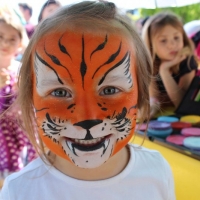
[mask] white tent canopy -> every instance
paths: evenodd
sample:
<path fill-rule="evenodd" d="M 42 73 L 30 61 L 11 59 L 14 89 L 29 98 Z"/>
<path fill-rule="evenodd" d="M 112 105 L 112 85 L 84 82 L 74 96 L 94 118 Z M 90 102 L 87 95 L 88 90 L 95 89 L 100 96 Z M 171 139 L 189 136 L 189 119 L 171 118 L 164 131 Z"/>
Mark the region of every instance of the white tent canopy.
<path fill-rule="evenodd" d="M 144 8 L 151 8 L 153 9 L 157 7 L 157 8 L 172 7 L 179 7 L 188 5 L 198 3 L 200 3 L 200 0 L 111 0 L 111 2 L 115 2 L 117 6 L 126 9 Z"/>
<path fill-rule="evenodd" d="M 126 10 L 132 10 L 138 8 L 149 8 L 153 9 L 157 7 L 159 8 L 168 7 L 178 7 L 192 4 L 199 3 L 200 3 L 200 0 L 109 0 L 107 1 L 113 2 L 120 8 Z M 37 18 L 39 13 L 42 6 L 46 1 L 47 0 L 34 0 L 36 1 L 30 0 L 6 0 L 5 2 L 12 5 L 17 5 L 17 3 L 21 2 L 25 2 L 30 4 L 33 8 L 33 15 L 32 20 L 37 22 Z M 79 2 L 82 0 L 59 0 L 63 6 L 64 5 L 68 4 Z"/>

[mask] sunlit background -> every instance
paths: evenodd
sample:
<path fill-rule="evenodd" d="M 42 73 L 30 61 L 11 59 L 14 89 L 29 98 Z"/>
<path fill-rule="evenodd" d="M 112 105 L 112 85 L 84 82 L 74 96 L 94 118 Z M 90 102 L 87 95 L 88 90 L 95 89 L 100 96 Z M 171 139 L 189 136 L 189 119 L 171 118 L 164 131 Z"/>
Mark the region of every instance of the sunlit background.
<path fill-rule="evenodd" d="M 172 7 L 180 7 L 195 4 L 200 5 L 200 0 L 110 0 L 108 1 L 114 2 L 117 6 L 123 10 L 133 10 L 137 8 L 142 8 L 153 9 L 158 8 L 156 9 L 168 7 L 174 8 Z M 31 21 L 32 23 L 37 24 L 37 20 L 40 10 L 42 6 L 46 1 L 47 0 L 6 0 L 6 2 L 16 8 L 18 8 L 18 3 L 27 3 L 32 6 L 33 10 L 33 15 Z M 82 0 L 59 0 L 59 2 L 63 5 L 72 4 L 70 3 L 79 2 Z M 200 9 L 199 8 L 199 12 L 197 12 L 200 13 Z M 200 18 L 200 14 L 199 14 L 199 18 Z M 192 16 L 192 11 L 191 14 Z"/>

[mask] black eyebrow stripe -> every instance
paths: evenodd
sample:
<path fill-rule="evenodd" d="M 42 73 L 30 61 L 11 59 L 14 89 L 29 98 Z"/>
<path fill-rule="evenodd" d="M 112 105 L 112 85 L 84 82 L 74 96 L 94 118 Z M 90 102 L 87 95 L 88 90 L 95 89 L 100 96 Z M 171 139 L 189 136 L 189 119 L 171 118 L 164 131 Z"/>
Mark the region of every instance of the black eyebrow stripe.
<path fill-rule="evenodd" d="M 72 82 L 73 82 L 72 77 L 72 76 L 69 71 L 68 68 L 67 68 L 61 64 L 60 60 L 55 56 L 51 54 L 49 54 L 46 50 L 45 46 L 44 45 L 44 50 L 47 56 L 51 59 L 53 63 L 57 65 L 62 67 L 67 70 L 68 73 Z"/>
<path fill-rule="evenodd" d="M 107 43 L 107 36 L 106 34 L 104 42 L 99 45 L 98 46 L 91 54 L 90 57 L 90 60 L 92 56 L 95 52 L 103 49 Z"/>
<path fill-rule="evenodd" d="M 121 48 L 121 41 L 118 49 L 118 50 L 110 56 L 110 58 L 103 64 L 97 68 L 92 77 L 92 79 L 93 79 L 95 75 L 99 70 L 101 67 L 105 65 L 110 63 L 115 60 L 115 58 L 119 55 Z"/>
<path fill-rule="evenodd" d="M 61 40 L 63 36 L 63 34 L 59 39 L 59 43 L 58 43 L 60 50 L 60 51 L 69 56 L 71 60 L 72 60 L 72 59 L 65 46 L 61 44 Z"/>
<path fill-rule="evenodd" d="M 60 78 L 54 68 L 53 68 L 44 60 L 39 56 L 37 52 L 36 51 L 36 56 L 40 61 L 41 62 L 48 67 L 53 71 L 54 71 L 54 72 L 56 75 L 59 82 L 59 83 L 63 84 L 62 80 Z"/>
<path fill-rule="evenodd" d="M 107 71 L 101 79 L 98 84 L 98 86 L 102 84 L 104 80 L 108 73 L 114 69 L 122 64 L 129 54 L 128 52 L 127 52 L 124 57 L 123 57 L 121 61 L 120 61 L 114 66 Z"/>
<path fill-rule="evenodd" d="M 124 74 L 127 75 L 129 73 L 130 61 L 130 55 L 129 53 L 129 58 L 126 62 L 125 65 L 126 63 L 125 70 Z"/>

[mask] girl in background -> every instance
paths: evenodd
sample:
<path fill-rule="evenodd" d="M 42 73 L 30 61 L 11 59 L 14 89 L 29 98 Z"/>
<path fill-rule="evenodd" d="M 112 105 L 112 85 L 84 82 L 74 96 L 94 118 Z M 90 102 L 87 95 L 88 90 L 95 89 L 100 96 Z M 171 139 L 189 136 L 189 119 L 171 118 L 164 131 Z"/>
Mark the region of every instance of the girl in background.
<path fill-rule="evenodd" d="M 177 16 L 172 13 L 168 12 L 163 12 L 154 15 L 148 19 L 143 28 L 142 35 L 144 41 L 151 54 L 153 60 L 154 70 L 154 79 L 151 83 L 150 90 L 151 117 L 155 116 L 155 115 L 160 109 L 170 105 L 171 106 L 178 107 L 189 86 L 195 75 L 198 66 L 194 56 L 194 51 L 193 46 L 187 36 L 183 28 L 183 25 L 181 21 Z"/>
<path fill-rule="evenodd" d="M 0 119 L 0 176 L 4 177 L 10 173 L 17 171 L 23 167 L 25 163 L 32 160 L 35 156 L 35 152 L 33 148 L 21 127 L 19 119 L 20 115 L 20 112 L 18 108 L 10 105 L 15 101 L 16 95 L 16 84 L 18 72 L 21 63 L 15 60 L 15 56 L 22 47 L 23 45 L 23 39 L 24 29 L 17 16 L 7 13 L 1 12 L 0 19 L 0 115 L 3 115 Z M 28 154 L 23 156 L 23 150 L 27 149 Z M 4 115 L 2 114 L 7 111 Z"/>
<path fill-rule="evenodd" d="M 152 70 L 151 59 L 143 43 L 128 19 L 118 13 L 115 4 L 106 1 L 96 2 L 84 1 L 77 4 L 62 8 L 40 23 L 28 46 L 23 58 L 20 76 L 18 101 L 22 110 L 22 114 L 26 128 L 41 157 L 36 159 L 19 172 L 11 175 L 6 179 L 1 193 L 2 199 L 11 200 L 30 199 L 28 200 L 43 199 L 53 200 L 78 199 L 96 200 L 109 199 L 135 199 L 146 200 L 150 198 L 154 200 L 175 200 L 172 174 L 169 165 L 159 152 L 136 146 L 128 143 L 134 134 L 138 109 L 140 109 L 144 120 L 149 117 L 149 92 L 148 88 L 151 78 Z M 33 120 L 38 124 L 38 132 L 34 132 Z M 44 152 L 44 145 L 48 148 L 48 152 Z"/>
<path fill-rule="evenodd" d="M 40 11 L 40 13 L 38 19 L 38 23 L 42 20 L 46 18 L 51 14 L 57 10 L 57 9 L 61 7 L 61 5 L 59 1 L 55 0 L 47 0 L 42 7 Z"/>

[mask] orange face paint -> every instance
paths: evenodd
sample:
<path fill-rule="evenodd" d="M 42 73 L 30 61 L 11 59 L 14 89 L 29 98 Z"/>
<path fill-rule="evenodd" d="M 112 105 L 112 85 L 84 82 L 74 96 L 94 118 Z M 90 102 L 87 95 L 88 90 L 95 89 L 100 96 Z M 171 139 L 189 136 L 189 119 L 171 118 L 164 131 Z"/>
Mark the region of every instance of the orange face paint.
<path fill-rule="evenodd" d="M 134 50 L 129 40 L 120 35 L 108 34 L 96 35 L 88 33 L 76 33 L 69 31 L 63 33 L 51 34 L 41 39 L 36 47 L 34 58 L 34 79 L 33 96 L 40 136 L 48 148 L 56 154 L 83 168 L 93 168 L 101 165 L 126 145 L 133 135 L 135 126 L 137 109 L 138 91 L 135 64 Z"/>

